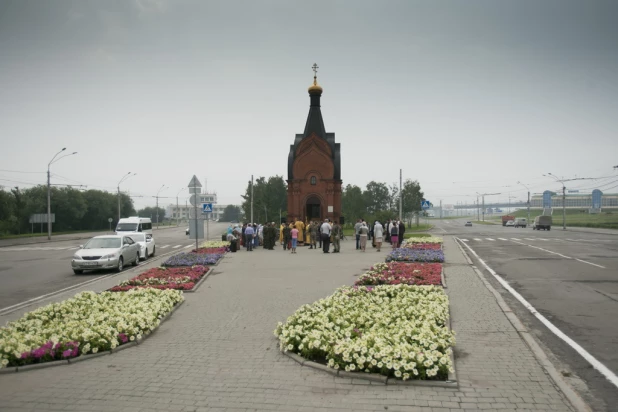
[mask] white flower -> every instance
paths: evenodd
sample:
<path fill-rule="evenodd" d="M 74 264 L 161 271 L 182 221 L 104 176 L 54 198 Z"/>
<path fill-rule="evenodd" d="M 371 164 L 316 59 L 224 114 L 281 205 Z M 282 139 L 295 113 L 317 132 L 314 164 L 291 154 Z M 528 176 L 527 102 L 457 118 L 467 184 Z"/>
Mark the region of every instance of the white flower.
<path fill-rule="evenodd" d="M 97 349 L 96 347 L 92 349 L 93 354 L 94 353 L 97 353 L 98 351 L 98 347 Z"/>

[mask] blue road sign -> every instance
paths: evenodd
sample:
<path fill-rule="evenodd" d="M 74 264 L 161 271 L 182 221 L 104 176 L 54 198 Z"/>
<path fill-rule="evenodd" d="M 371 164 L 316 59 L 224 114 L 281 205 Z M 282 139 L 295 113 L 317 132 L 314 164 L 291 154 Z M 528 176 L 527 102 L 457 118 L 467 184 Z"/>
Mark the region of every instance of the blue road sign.
<path fill-rule="evenodd" d="M 427 210 L 427 209 L 431 208 L 431 205 L 429 201 L 427 200 L 425 200 L 421 202 L 421 207 L 423 210 Z"/>
<path fill-rule="evenodd" d="M 212 203 L 206 203 L 202 204 L 202 213 L 212 213 L 213 211 Z"/>

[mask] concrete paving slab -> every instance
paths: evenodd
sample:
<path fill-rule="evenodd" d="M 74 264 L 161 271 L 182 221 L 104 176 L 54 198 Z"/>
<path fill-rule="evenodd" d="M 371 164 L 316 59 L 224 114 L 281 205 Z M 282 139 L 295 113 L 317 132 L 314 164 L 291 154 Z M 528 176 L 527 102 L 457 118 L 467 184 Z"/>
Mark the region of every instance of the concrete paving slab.
<path fill-rule="evenodd" d="M 131 349 L 64 368 L 50 368 L 15 374 L 0 375 L 0 409 L 18 408 L 43 411 L 77 406 L 95 410 L 122 410 L 132 407 L 147 410 L 230 410 L 241 409 L 264 410 L 387 410 L 425 411 L 440 410 L 493 409 L 573 410 L 504 314 L 495 299 L 463 257 L 455 242 L 448 237 L 445 241 L 445 252 L 450 265 L 446 267 L 451 303 L 452 327 L 457 332 L 456 361 L 460 388 L 415 387 L 394 385 L 359 385 L 355 379 L 339 378 L 302 366 L 278 352 L 276 339 L 273 334 L 277 321 L 283 321 L 300 306 L 331 294 L 338 286 L 349 285 L 365 270 L 384 259 L 388 248 L 379 253 L 372 249 L 364 253 L 356 251 L 352 240 L 343 242 L 341 254 L 324 254 L 319 250 L 301 249 L 294 255 L 280 249 L 269 251 L 260 248 L 253 252 L 242 251 L 227 256 L 197 292 L 186 296 L 185 304 L 144 343 Z"/>

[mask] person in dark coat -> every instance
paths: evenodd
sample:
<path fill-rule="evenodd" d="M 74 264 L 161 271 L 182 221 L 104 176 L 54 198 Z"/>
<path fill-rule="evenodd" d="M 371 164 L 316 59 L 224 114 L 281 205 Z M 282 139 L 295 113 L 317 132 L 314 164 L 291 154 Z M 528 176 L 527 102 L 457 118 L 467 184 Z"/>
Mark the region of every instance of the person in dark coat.
<path fill-rule="evenodd" d="M 400 221 L 399 226 L 399 243 L 398 247 L 401 247 L 402 242 L 404 238 L 405 229 L 405 225 L 403 221 Z"/>

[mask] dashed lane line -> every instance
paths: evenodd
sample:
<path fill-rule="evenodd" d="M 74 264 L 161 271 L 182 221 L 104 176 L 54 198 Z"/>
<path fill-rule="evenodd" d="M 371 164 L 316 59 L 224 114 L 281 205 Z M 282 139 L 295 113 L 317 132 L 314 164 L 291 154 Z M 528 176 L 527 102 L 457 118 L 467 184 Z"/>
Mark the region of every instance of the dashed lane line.
<path fill-rule="evenodd" d="M 609 380 L 614 386 L 618 387 L 618 376 L 607 367 L 588 352 L 576 342 L 568 336 L 541 314 L 521 295 L 500 276 L 466 243 L 462 243 L 481 263 L 494 278 L 507 290 L 526 308 L 554 334 L 561 339 L 577 352 L 597 370 Z"/>
<path fill-rule="evenodd" d="M 176 249 L 181 247 L 183 245 L 177 245 L 172 247 L 174 248 L 172 249 Z"/>
<path fill-rule="evenodd" d="M 474 238 L 475 241 L 480 241 L 478 242 L 482 241 L 482 240 L 478 238 Z"/>
<path fill-rule="evenodd" d="M 486 238 L 486 240 L 493 241 L 495 241 L 495 239 L 491 238 Z"/>
<path fill-rule="evenodd" d="M 164 249 L 169 247 L 171 245 L 163 245 L 165 246 L 161 246 L 160 249 Z"/>
<path fill-rule="evenodd" d="M 507 239 L 503 238 L 498 238 L 498 239 L 503 241 L 507 241 Z"/>

